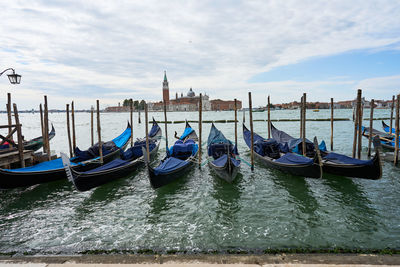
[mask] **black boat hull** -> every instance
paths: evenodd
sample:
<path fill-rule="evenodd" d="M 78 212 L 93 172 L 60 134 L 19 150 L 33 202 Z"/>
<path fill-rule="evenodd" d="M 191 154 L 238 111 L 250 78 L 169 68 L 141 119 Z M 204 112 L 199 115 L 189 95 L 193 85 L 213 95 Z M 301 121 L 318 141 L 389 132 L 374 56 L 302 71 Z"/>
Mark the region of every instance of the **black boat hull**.
<path fill-rule="evenodd" d="M 210 160 L 208 164 L 209 166 L 215 173 L 218 177 L 228 182 L 228 183 L 232 183 L 236 177 L 238 172 L 240 168 L 239 166 L 235 166 L 232 162 L 230 157 L 224 166 L 217 166 L 211 162 L 212 158 L 210 158 Z"/>
<path fill-rule="evenodd" d="M 311 165 L 300 165 L 284 164 L 276 162 L 272 159 L 268 157 L 264 157 L 256 153 L 254 153 L 256 159 L 260 161 L 263 165 L 270 168 L 279 170 L 285 173 L 287 173 L 293 175 L 306 177 L 313 178 L 321 178 L 322 176 L 322 168 L 316 163 L 315 163 Z"/>
<path fill-rule="evenodd" d="M 132 161 L 127 165 L 121 166 L 121 167 L 99 172 L 84 174 L 86 173 L 78 173 L 72 170 L 72 174 L 74 177 L 74 182 L 73 182 L 75 186 L 78 191 L 87 191 L 94 188 L 110 182 L 127 176 L 135 171 L 140 167 L 145 165 L 144 162 L 143 157 L 141 157 Z M 159 146 L 159 142 L 158 145 L 154 148 L 150 154 L 150 157 L 153 158 L 157 153 Z"/>
<path fill-rule="evenodd" d="M 59 168 L 46 171 L 28 172 L 14 172 L 0 169 L 0 189 L 10 189 L 20 187 L 24 187 L 60 180 L 67 178 L 64 168 Z M 85 165 L 80 165 L 72 167 L 73 170 L 81 172 L 93 169 L 101 165 L 98 160 L 88 161 Z M 106 163 L 119 157 L 120 150 L 117 150 L 107 155 L 103 158 L 103 162 Z"/>
<path fill-rule="evenodd" d="M 155 189 L 166 185 L 184 176 L 186 172 L 190 170 L 195 163 L 194 163 L 197 159 L 197 151 L 196 154 L 188 159 L 187 158 L 188 164 L 180 168 L 174 170 L 165 174 L 155 174 L 154 169 L 150 166 L 148 166 L 148 170 L 150 183 L 153 188 Z"/>
<path fill-rule="evenodd" d="M 365 165 L 337 164 L 329 162 L 323 162 L 323 172 L 336 175 L 356 178 L 371 179 L 376 180 L 381 178 L 382 174 L 382 170 L 380 154 L 377 152 L 374 156 L 373 160 L 373 164 L 369 165 Z"/>

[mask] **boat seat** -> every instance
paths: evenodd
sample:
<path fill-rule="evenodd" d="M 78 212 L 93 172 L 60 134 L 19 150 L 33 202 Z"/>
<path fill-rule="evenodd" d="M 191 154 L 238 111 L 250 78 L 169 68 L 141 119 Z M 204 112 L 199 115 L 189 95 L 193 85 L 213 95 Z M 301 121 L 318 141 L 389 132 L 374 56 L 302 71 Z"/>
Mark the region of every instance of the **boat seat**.
<path fill-rule="evenodd" d="M 173 157 L 180 159 L 186 159 L 192 155 L 195 150 L 195 145 L 194 141 L 189 139 L 190 140 L 188 140 L 184 142 L 181 140 L 177 140 L 170 150 L 170 156 Z"/>
<path fill-rule="evenodd" d="M 209 146 L 208 154 L 214 158 L 215 159 L 219 158 L 223 155 L 228 153 L 229 150 L 229 153 L 233 153 L 233 145 L 224 143 L 215 143 Z"/>

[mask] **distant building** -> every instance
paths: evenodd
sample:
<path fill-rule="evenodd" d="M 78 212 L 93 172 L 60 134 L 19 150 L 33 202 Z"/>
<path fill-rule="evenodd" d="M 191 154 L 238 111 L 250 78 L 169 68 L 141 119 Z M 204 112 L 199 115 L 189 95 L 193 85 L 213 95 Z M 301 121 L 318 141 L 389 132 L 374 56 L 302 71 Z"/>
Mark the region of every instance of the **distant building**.
<path fill-rule="evenodd" d="M 130 107 L 128 106 L 121 106 L 119 102 L 118 105 L 119 106 L 113 106 L 105 108 L 105 112 L 128 112 L 130 111 Z"/>
<path fill-rule="evenodd" d="M 211 110 L 215 111 L 234 110 L 235 106 L 235 102 L 234 100 L 230 100 L 226 101 L 219 99 L 215 99 L 217 100 L 211 100 Z M 238 110 L 242 108 L 242 103 L 241 101 L 237 101 L 237 108 Z"/>
<path fill-rule="evenodd" d="M 163 90 L 162 88 L 163 96 L 163 100 L 166 104 L 167 111 L 197 111 L 198 109 L 200 99 L 200 95 L 196 95 L 192 88 L 190 88 L 185 97 L 182 92 L 179 98 L 178 93 L 175 94 L 175 99 L 169 99 L 169 89 L 167 77 L 164 71 Z M 234 110 L 234 101 L 214 100 L 210 100 L 208 94 L 204 94 L 201 99 L 202 99 L 202 111 L 219 110 Z M 163 102 L 161 101 L 159 102 L 151 103 L 147 104 L 149 109 L 155 111 L 163 111 Z M 241 107 L 241 101 L 237 101 L 239 110 Z M 211 103 L 214 101 L 214 105 Z"/>

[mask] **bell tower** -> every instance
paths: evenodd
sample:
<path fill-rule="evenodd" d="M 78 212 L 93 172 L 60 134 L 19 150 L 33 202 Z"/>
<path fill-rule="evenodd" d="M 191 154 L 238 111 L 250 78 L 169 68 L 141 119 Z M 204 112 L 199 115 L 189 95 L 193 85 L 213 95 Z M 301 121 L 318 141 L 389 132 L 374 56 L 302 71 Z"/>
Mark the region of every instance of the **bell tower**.
<path fill-rule="evenodd" d="M 166 73 L 166 71 L 164 71 L 164 75 L 163 88 L 163 102 L 164 100 L 167 105 L 169 104 L 169 89 Z"/>

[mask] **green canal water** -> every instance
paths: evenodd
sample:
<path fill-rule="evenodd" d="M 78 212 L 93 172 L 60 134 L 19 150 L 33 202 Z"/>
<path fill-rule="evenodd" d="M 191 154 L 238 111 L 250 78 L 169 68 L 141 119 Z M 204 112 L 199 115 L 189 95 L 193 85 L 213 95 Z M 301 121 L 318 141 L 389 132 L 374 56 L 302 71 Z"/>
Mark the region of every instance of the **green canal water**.
<path fill-rule="evenodd" d="M 86 192 L 77 192 L 67 180 L 18 189 L 0 191 L 0 252 L 61 253 L 76 253 L 88 250 L 131 250 L 150 249 L 160 251 L 176 250 L 193 252 L 214 250 L 225 251 L 232 249 L 255 250 L 291 248 L 318 248 L 379 249 L 400 247 L 400 169 L 385 162 L 382 179 L 375 181 L 325 175 L 321 180 L 292 176 L 262 167 L 257 161 L 253 173 L 245 163 L 233 185 L 220 180 L 205 165 L 200 169 L 194 168 L 174 183 L 156 190 L 151 188 L 145 169 L 141 169 L 127 177 Z M 337 121 L 334 126 L 334 152 L 351 155 L 353 135 L 353 125 L 351 121 Z M 112 139 L 125 129 L 128 113 L 101 113 L 103 141 Z M 68 153 L 65 114 L 50 114 L 50 120 L 56 128 L 56 136 L 51 142 L 51 149 L 58 153 L 63 151 Z M 76 116 L 77 145 L 84 150 L 90 144 L 90 114 L 79 112 Z M 330 146 L 330 122 L 314 122 L 307 122 L 307 136 L 310 140 L 315 135 Z M 39 114 L 20 114 L 25 138 L 29 139 L 40 135 Z M 203 112 L 203 120 L 234 119 L 234 112 Z M 299 135 L 299 122 L 275 122 L 277 127 L 295 136 Z M 198 112 L 168 113 L 168 119 L 173 121 L 186 119 L 198 120 Z M 300 112 L 296 110 L 272 111 L 272 119 L 298 118 Z M 239 124 L 238 147 L 242 158 L 250 162 L 250 154 L 245 144 Z M 234 141 L 234 123 L 217 123 L 217 127 L 230 139 Z M 185 124 L 168 124 L 169 144 L 173 144 L 173 131 L 182 132 Z M 143 137 L 145 124 L 137 124 L 137 114 L 134 114 L 134 137 Z M 307 118 L 329 118 L 330 110 L 322 110 L 318 112 L 307 111 Z M 267 136 L 266 122 L 254 122 L 254 128 L 257 133 Z M 335 110 L 335 117 L 351 118 L 351 110 Z M 376 110 L 375 117 L 389 117 L 389 110 Z M 211 124 L 203 124 L 203 141 L 207 138 Z M 266 112 L 254 113 L 254 119 L 266 119 Z M 165 154 L 165 140 L 161 144 L 158 159 Z M 157 120 L 163 120 L 163 113 L 149 113 Z M 363 158 L 366 158 L 367 139 L 363 139 Z M 381 129 L 380 121 L 375 121 L 375 128 Z M 5 114 L 0 121 L 3 125 L 7 122 Z M 198 129 L 198 124 L 192 123 L 193 128 Z M 241 124 L 242 118 L 241 111 L 238 116 Z M 365 109 L 365 117 L 370 112 Z"/>

